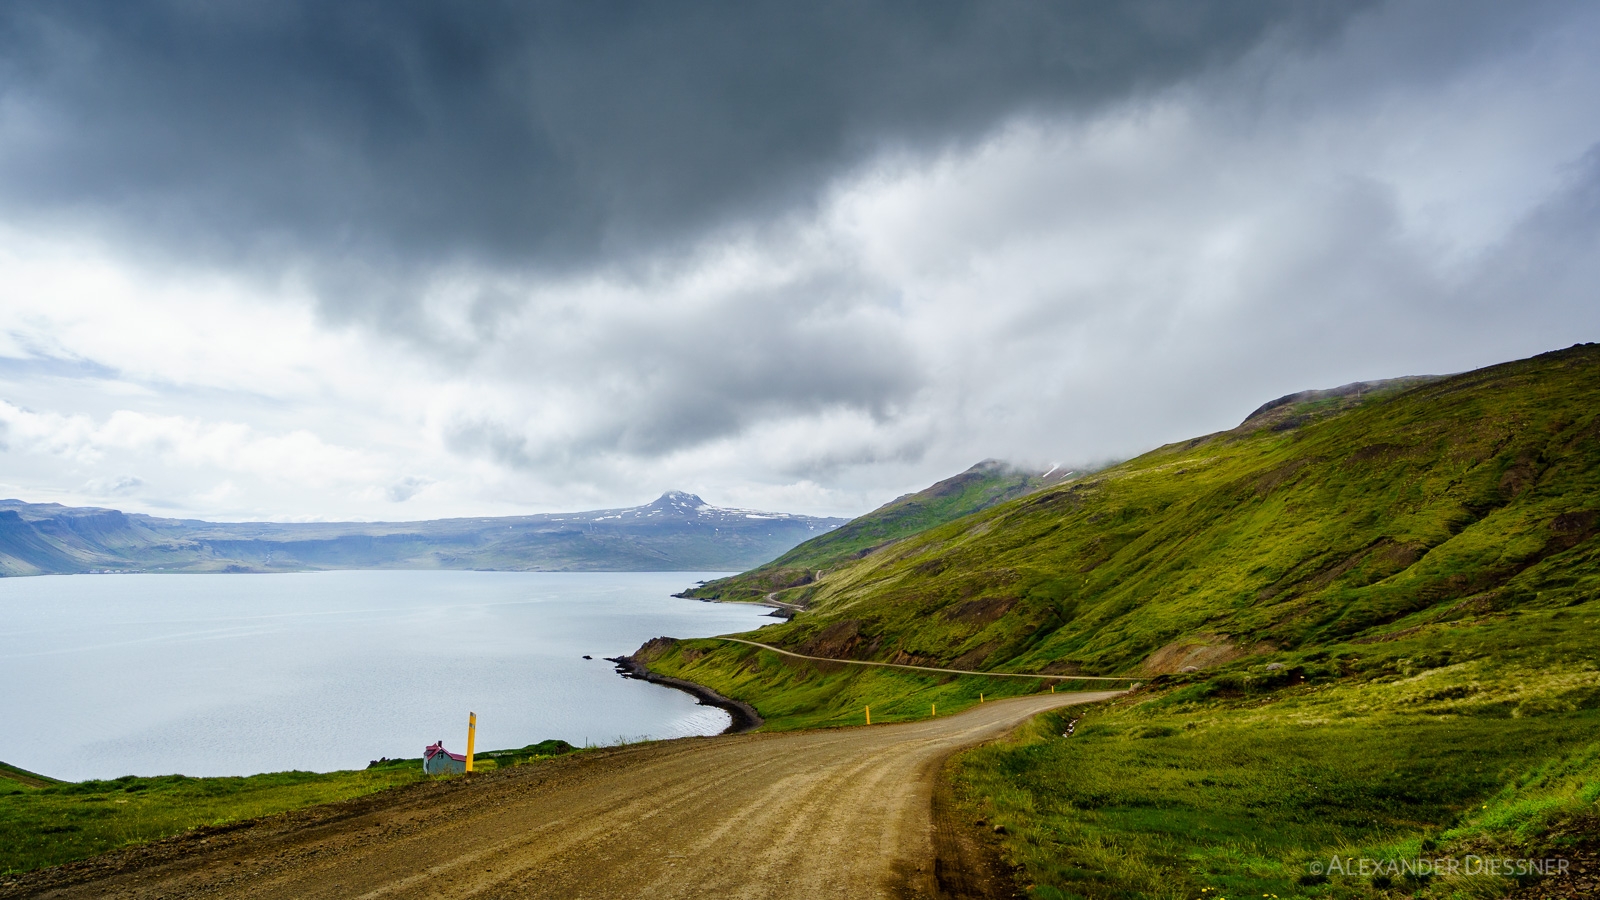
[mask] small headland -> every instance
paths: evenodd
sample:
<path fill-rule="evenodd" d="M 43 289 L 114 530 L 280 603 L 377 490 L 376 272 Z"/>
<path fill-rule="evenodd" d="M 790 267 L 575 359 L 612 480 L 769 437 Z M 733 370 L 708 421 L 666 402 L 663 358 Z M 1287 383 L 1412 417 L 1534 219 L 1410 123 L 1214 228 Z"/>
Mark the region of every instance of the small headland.
<path fill-rule="evenodd" d="M 646 642 L 632 655 L 625 655 L 605 660 L 616 664 L 617 672 L 624 677 L 638 679 L 683 691 L 693 696 L 703 705 L 717 707 L 729 713 L 732 721 L 722 734 L 738 734 L 756 729 L 764 723 L 764 719 L 750 704 L 727 697 L 704 685 L 682 679 L 661 675 L 647 669 L 649 659 L 676 645 L 676 639 L 659 637 Z"/>

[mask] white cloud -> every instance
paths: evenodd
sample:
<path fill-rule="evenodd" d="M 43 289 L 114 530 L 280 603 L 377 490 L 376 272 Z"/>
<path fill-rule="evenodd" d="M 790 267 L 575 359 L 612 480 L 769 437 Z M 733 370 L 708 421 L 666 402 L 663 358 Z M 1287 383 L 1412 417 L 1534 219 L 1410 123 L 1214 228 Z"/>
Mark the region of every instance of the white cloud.
<path fill-rule="evenodd" d="M 131 475 L 121 475 L 108 478 L 102 478 L 92 479 L 84 484 L 82 488 L 83 493 L 93 496 L 114 497 L 126 497 L 136 493 L 146 485 L 142 478 Z"/>
<path fill-rule="evenodd" d="M 155 416 L 128 410 L 117 410 L 100 423 L 86 415 L 34 411 L 0 400 L 0 424 L 9 438 L 9 451 L 55 456 L 78 468 L 92 467 L 106 460 L 141 459 L 199 473 L 207 471 L 252 476 L 268 487 L 287 484 L 310 489 L 349 488 L 387 477 L 387 461 L 366 450 L 331 445 L 306 429 L 277 434 L 263 434 L 248 425 L 235 422 L 207 422 L 184 416 Z M 146 485 L 143 479 L 129 476 L 91 478 L 84 486 L 84 493 L 101 496 L 127 495 Z M 238 496 L 241 490 L 230 484 L 226 491 L 201 494 L 208 501 Z"/>
<path fill-rule="evenodd" d="M 0 401 L 0 424 L 8 438 L 8 449 L 45 453 L 79 463 L 95 463 L 104 456 L 94 440 L 95 424 L 85 415 L 65 415 L 51 412 L 39 413 L 19 407 L 5 401 Z"/>

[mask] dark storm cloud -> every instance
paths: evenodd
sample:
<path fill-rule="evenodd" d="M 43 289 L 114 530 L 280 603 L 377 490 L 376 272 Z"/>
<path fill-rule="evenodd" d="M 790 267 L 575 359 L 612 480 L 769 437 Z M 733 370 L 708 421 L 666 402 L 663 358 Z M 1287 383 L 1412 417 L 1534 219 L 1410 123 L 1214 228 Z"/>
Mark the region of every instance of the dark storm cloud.
<path fill-rule="evenodd" d="M 826 179 L 882 150 L 934 147 L 969 137 L 1018 112 L 1082 109 L 1234 59 L 1269 35 L 1295 43 L 1332 35 L 1356 5 L 1261 2 L 1016 2 L 661 3 L 107 2 L 12 2 L 0 11 L 5 147 L 0 153 L 0 201 L 17 214 L 74 218 L 182 256 L 332 266 L 351 257 L 402 270 L 444 259 L 515 268 L 568 269 L 691 240 L 708 228 L 804 205 Z M 374 287 L 358 268 L 355 276 L 316 272 L 325 302 L 366 306 L 373 319 L 406 315 L 404 290 Z"/>
<path fill-rule="evenodd" d="M 1364 5 L 1273 2 L 928 2 L 612 4 L 19 1 L 0 5 L 0 423 L 11 478 L 104 491 L 126 472 L 149 482 L 130 496 L 240 515 L 325 515 L 462 514 L 507 503 L 603 507 L 679 486 L 747 506 L 860 510 L 986 458 L 1105 459 L 1231 425 L 1275 395 L 1387 376 L 1455 371 L 1600 337 L 1600 106 L 1600 7 L 1582 2 L 1421 0 Z"/>

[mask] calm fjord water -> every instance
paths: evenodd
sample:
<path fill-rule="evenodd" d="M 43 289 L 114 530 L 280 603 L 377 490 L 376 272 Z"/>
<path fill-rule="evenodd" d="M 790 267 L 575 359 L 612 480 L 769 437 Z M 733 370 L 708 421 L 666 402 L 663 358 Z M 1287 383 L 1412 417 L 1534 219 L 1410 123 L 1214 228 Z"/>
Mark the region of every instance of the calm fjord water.
<path fill-rule="evenodd" d="M 626 739 L 717 733 L 728 717 L 678 691 L 620 678 L 602 657 L 628 653 L 656 635 L 692 637 L 748 630 L 770 621 L 762 608 L 670 598 L 669 594 L 717 573 L 545 573 L 347 571 L 264 575 L 85 575 L 0 578 L 0 760 L 71 781 L 134 774 L 232 775 L 292 769 L 323 771 L 364 766 L 373 757 L 419 757 L 424 745 L 442 737 L 450 750 L 464 751 L 467 712 L 479 713 L 478 749 L 515 748 L 547 738 L 603 744 Z"/>

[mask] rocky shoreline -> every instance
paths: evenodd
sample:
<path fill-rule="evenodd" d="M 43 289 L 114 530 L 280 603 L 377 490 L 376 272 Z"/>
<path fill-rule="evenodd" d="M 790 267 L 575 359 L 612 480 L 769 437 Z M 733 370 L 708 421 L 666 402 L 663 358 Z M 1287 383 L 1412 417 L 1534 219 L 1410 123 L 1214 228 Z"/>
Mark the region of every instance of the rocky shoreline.
<path fill-rule="evenodd" d="M 704 685 L 651 672 L 647 667 L 632 656 L 623 655 L 605 660 L 615 664 L 617 672 L 624 677 L 642 680 L 683 691 L 693 696 L 703 705 L 720 708 L 729 713 L 732 722 L 721 734 L 737 734 L 751 731 L 763 724 L 764 720 L 750 704 L 726 697 Z"/>

